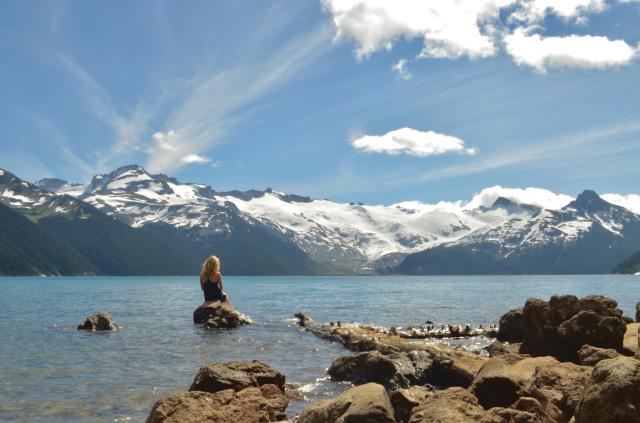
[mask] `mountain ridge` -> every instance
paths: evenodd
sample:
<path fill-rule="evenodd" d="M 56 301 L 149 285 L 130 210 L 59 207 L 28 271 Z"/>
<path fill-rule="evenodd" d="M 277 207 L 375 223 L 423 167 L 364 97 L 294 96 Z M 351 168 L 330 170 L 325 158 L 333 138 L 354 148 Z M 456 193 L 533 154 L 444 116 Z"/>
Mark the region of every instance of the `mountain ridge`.
<path fill-rule="evenodd" d="M 538 200 L 528 204 L 520 198 L 492 195 L 468 202 L 428 204 L 410 201 L 385 206 L 356 203 L 337 203 L 273 190 L 217 191 L 208 185 L 182 182 L 163 174 L 150 174 L 140 165 L 127 165 L 106 174 L 95 175 L 87 184 L 72 184 L 55 178 L 37 181 L 34 186 L 50 189 L 88 204 L 131 227 L 145 231 L 163 239 L 166 243 L 178 245 L 197 255 L 205 255 L 214 250 L 228 253 L 224 262 L 237 263 L 239 255 L 246 261 L 271 262 L 276 272 L 313 274 L 320 271 L 328 273 L 400 273 L 418 274 L 486 272 L 511 273 L 608 273 L 640 247 L 640 216 L 623 207 L 607 202 L 591 190 L 585 190 L 562 207 L 544 208 Z M 9 203 L 16 200 L 14 193 L 0 192 L 0 200 Z"/>

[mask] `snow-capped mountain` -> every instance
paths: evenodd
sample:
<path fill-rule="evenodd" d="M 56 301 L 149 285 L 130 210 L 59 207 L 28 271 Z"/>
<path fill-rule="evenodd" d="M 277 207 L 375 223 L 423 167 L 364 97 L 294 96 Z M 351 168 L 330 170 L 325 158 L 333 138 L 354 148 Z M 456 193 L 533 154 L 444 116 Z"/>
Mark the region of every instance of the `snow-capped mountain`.
<path fill-rule="evenodd" d="M 640 217 L 623 207 L 608 203 L 592 191 L 586 191 L 561 208 L 566 196 L 549 197 L 553 193 L 531 190 L 538 198 L 529 204 L 518 197 L 518 190 L 486 190 L 469 202 L 428 204 L 412 201 L 386 206 L 335 202 L 281 193 L 271 189 L 219 192 L 206 185 L 182 182 L 162 174 L 150 174 L 141 166 L 133 165 L 120 168 L 108 174 L 97 175 L 86 185 L 72 184 L 56 179 L 39 180 L 34 186 L 59 194 L 70 195 L 136 228 L 143 229 L 198 254 L 215 249 L 239 251 L 262 249 L 271 253 L 270 262 L 284 261 L 307 272 L 355 272 L 386 271 L 405 273 L 590 273 L 607 272 L 640 247 Z M 31 207 L 45 201 L 42 194 L 28 194 L 28 186 L 0 187 L 0 197 L 5 203 Z M 510 198 L 497 196 L 501 191 Z M 549 209 L 539 206 L 549 203 Z"/>
<path fill-rule="evenodd" d="M 396 260 L 404 255 L 463 238 L 481 228 L 498 225 L 514 219 L 530 216 L 533 210 L 521 206 L 510 209 L 497 207 L 478 210 L 465 210 L 445 204 L 429 205 L 417 202 L 408 202 L 387 206 L 340 203 L 281 193 L 273 190 L 217 192 L 206 185 L 181 183 L 165 175 L 152 175 L 139 166 L 126 166 L 106 175 L 97 175 L 85 186 L 71 185 L 63 181 L 42 180 L 36 184 L 42 187 L 59 188 L 55 190 L 74 195 L 107 213 L 118 217 L 134 227 L 143 227 L 149 225 L 165 225 L 199 237 L 232 232 L 234 228 L 229 222 L 233 219 L 240 219 L 248 224 L 264 226 L 292 242 L 320 263 L 327 262 L 358 271 L 368 271 L 380 259 L 392 257 Z"/>

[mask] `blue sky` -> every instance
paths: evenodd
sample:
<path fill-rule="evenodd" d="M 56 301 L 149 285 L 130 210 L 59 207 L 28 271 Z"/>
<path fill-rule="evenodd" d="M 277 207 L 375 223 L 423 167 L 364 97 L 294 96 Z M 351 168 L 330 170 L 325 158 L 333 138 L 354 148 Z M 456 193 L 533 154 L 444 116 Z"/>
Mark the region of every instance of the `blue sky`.
<path fill-rule="evenodd" d="M 470 0 L 466 2 L 386 2 L 349 0 L 301 1 L 135 1 L 32 1 L 0 2 L 0 114 L 0 166 L 30 181 L 52 176 L 82 183 L 95 174 L 133 163 L 192 182 L 208 183 L 218 190 L 274 187 L 278 190 L 337 200 L 387 204 L 410 199 L 429 201 L 467 199 L 487 186 L 538 187 L 573 195 L 586 188 L 623 194 L 639 193 L 640 170 L 640 1 L 566 0 L 561 9 L 546 0 Z"/>

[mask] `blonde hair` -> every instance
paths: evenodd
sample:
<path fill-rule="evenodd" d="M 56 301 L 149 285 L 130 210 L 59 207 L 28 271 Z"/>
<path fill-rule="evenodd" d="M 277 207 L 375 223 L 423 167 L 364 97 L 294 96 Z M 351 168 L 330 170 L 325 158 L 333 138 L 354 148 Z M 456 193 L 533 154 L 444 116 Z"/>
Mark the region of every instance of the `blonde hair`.
<path fill-rule="evenodd" d="M 217 274 L 220 270 L 221 266 L 220 259 L 217 257 L 212 255 L 206 259 L 202 266 L 202 271 L 200 275 L 200 282 L 202 286 L 209 278 L 213 274 Z"/>

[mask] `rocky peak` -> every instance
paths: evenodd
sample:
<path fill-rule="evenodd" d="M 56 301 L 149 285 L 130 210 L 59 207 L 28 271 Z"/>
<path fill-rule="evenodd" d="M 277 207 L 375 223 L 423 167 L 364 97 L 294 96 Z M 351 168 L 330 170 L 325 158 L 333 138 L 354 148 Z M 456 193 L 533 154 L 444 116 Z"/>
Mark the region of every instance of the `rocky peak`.
<path fill-rule="evenodd" d="M 576 199 L 567 205 L 564 209 L 573 209 L 588 213 L 596 213 L 609 210 L 614 206 L 601 198 L 597 193 L 591 190 L 585 190 L 578 195 Z"/>

